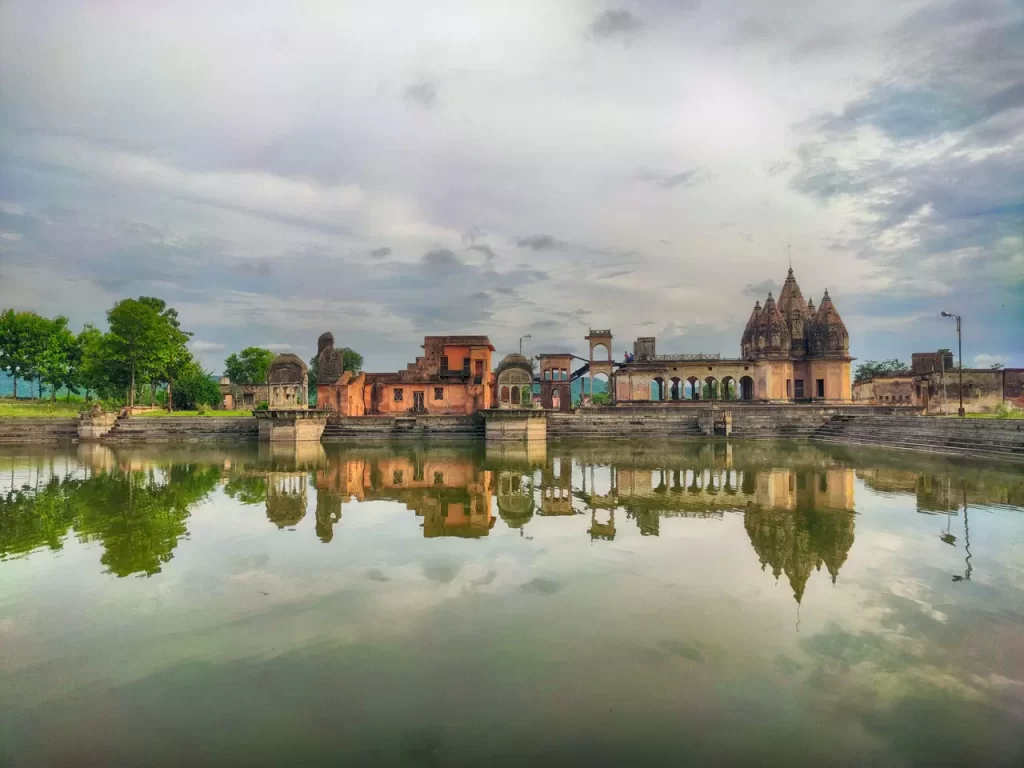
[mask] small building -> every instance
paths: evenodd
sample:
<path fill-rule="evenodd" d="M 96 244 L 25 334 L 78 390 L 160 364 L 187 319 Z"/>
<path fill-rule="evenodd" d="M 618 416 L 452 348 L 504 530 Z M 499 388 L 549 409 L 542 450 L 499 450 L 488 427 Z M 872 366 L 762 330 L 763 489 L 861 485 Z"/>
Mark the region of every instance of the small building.
<path fill-rule="evenodd" d="M 541 404 L 543 408 L 562 411 L 568 411 L 572 409 L 572 388 L 570 379 L 573 357 L 570 353 L 546 353 L 539 355 L 539 371 Z"/>
<path fill-rule="evenodd" d="M 267 384 L 237 384 L 231 381 L 227 376 L 219 378 L 218 385 L 222 399 L 220 406 L 221 410 L 239 410 L 253 408 L 261 402 L 268 401 Z"/>
<path fill-rule="evenodd" d="M 494 374 L 495 388 L 492 399 L 498 407 L 532 407 L 532 397 L 534 378 L 533 365 L 531 360 L 520 354 L 514 353 L 506 356 L 499 364 Z"/>
<path fill-rule="evenodd" d="M 317 406 L 347 416 L 425 414 L 469 415 L 492 406 L 493 389 L 491 360 L 494 349 L 487 336 L 426 336 L 423 345 L 424 353 L 402 371 L 391 373 L 359 373 L 337 370 L 337 379 L 317 379 Z M 322 338 L 320 359 L 331 356 L 333 349 L 333 336 L 328 343 Z"/>
<path fill-rule="evenodd" d="M 286 353 L 277 356 L 272 362 L 268 370 L 268 405 L 271 410 L 299 410 L 308 408 L 308 366 L 300 357 L 291 353 Z"/>

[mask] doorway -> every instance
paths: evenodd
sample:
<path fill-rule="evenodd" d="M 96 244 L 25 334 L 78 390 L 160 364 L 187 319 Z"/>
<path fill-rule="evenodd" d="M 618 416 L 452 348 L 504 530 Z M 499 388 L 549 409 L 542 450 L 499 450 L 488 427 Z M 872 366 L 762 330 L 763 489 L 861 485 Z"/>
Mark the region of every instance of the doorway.
<path fill-rule="evenodd" d="M 413 392 L 413 412 L 425 412 L 424 395 L 423 391 Z"/>

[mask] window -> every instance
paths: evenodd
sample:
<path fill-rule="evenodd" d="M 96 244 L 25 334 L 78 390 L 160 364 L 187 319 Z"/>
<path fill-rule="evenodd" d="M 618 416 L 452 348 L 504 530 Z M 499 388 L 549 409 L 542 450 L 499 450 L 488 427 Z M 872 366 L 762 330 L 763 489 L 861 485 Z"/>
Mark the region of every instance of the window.
<path fill-rule="evenodd" d="M 404 475 L 403 470 L 399 469 L 393 471 L 393 485 L 402 485 L 404 480 Z"/>
<path fill-rule="evenodd" d="M 400 402 L 404 400 L 404 390 L 401 388 L 395 388 L 393 391 L 393 400 L 396 402 Z"/>
<path fill-rule="evenodd" d="M 435 471 L 433 475 L 433 481 L 434 485 L 444 485 L 444 475 L 443 471 Z"/>
<path fill-rule="evenodd" d="M 794 391 L 796 399 L 803 399 L 805 395 L 804 394 L 804 381 L 801 379 L 796 379 L 794 383 Z"/>
<path fill-rule="evenodd" d="M 787 378 L 786 383 L 786 397 L 788 398 L 792 397 L 791 390 L 791 380 Z"/>
<path fill-rule="evenodd" d="M 825 379 L 816 379 L 817 397 L 825 397 Z"/>
<path fill-rule="evenodd" d="M 551 370 L 547 368 L 544 372 L 544 379 L 550 381 L 551 379 Z"/>
<path fill-rule="evenodd" d="M 444 398 L 444 387 L 434 387 L 434 401 L 442 401 Z"/>
<path fill-rule="evenodd" d="M 466 358 L 463 360 L 462 373 L 468 376 L 471 370 L 471 363 L 470 359 Z"/>
<path fill-rule="evenodd" d="M 447 355 L 445 355 L 440 357 L 440 372 L 443 374 L 448 372 L 449 366 L 449 359 Z"/>
<path fill-rule="evenodd" d="M 561 372 L 561 376 L 562 380 L 568 380 L 568 373 L 567 369 L 562 369 Z"/>
<path fill-rule="evenodd" d="M 254 402 L 254 395 L 251 393 L 243 393 L 243 403 L 246 405 L 252 405 Z"/>

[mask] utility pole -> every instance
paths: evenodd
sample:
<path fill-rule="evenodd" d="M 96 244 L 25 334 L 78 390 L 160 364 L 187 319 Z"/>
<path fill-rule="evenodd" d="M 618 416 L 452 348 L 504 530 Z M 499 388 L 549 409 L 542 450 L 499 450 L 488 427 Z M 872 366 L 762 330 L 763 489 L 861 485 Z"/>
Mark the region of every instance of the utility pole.
<path fill-rule="evenodd" d="M 940 315 L 949 318 L 951 317 L 956 319 L 956 327 L 958 339 L 958 357 L 959 379 L 959 407 L 958 414 L 961 418 L 965 416 L 965 412 L 963 404 L 963 376 L 962 353 L 961 316 L 957 314 L 944 311 Z"/>
<path fill-rule="evenodd" d="M 519 354 L 522 355 L 522 344 L 524 339 L 531 339 L 533 335 L 529 334 L 520 337 L 519 342 Z"/>

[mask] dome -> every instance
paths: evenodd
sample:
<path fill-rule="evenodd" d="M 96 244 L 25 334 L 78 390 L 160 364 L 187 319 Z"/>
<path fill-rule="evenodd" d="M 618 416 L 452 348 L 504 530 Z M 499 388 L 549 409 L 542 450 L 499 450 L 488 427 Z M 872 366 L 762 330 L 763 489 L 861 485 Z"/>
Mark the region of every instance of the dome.
<path fill-rule="evenodd" d="M 770 291 L 768 297 L 757 321 L 754 331 L 754 355 L 771 355 L 788 354 L 790 350 L 791 338 L 788 326 Z"/>
<path fill-rule="evenodd" d="M 813 355 L 847 356 L 849 347 L 849 334 L 826 289 L 810 327 L 810 350 Z"/>

